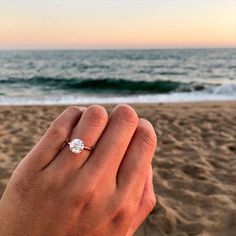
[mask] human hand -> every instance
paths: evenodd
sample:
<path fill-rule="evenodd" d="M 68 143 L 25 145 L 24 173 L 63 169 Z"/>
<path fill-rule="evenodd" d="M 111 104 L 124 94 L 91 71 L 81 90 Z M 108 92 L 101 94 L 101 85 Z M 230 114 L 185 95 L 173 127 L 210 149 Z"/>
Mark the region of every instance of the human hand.
<path fill-rule="evenodd" d="M 135 111 L 127 105 L 119 105 L 113 111 L 109 120 L 106 110 L 102 107 L 93 105 L 85 110 L 78 107 L 71 107 L 64 111 L 52 124 L 46 133 L 15 170 L 0 202 L 0 228 L 1 236 L 32 236 L 47 236 L 108 235 L 132 235 L 153 208 L 155 204 L 155 200 L 152 185 L 150 165 L 156 146 L 156 136 L 152 126 L 149 122 L 143 119 L 139 119 Z M 79 154 L 75 154 L 70 151 L 67 145 L 63 145 L 69 136 L 71 139 L 78 138 L 83 140 L 87 146 L 96 146 L 92 154 L 85 150 Z"/>

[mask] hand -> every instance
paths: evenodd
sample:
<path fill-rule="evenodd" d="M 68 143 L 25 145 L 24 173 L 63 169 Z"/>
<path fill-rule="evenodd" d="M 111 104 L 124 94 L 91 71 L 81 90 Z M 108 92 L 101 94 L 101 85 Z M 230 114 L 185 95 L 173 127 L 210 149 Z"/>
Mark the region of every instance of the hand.
<path fill-rule="evenodd" d="M 127 105 L 119 105 L 113 111 L 109 120 L 106 110 L 100 106 L 93 105 L 85 110 L 78 107 L 71 107 L 66 110 L 53 122 L 44 136 L 23 160 L 14 172 L 0 202 L 0 228 L 1 236 L 45 236 L 110 235 L 132 235 L 137 228 L 153 208 L 155 204 L 155 200 L 152 185 L 150 165 L 156 146 L 156 136 L 152 126 L 149 122 L 143 119 L 139 119 L 135 111 Z M 82 139 L 87 146 L 96 146 L 92 153 L 85 150 L 79 154 L 74 154 L 69 150 L 68 145 L 64 145 L 68 137 Z"/>

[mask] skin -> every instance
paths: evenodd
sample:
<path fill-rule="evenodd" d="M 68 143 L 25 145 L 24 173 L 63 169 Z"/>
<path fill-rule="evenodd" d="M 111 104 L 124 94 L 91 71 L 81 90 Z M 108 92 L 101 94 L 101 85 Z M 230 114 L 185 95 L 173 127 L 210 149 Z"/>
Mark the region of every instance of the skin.
<path fill-rule="evenodd" d="M 146 120 L 138 118 L 136 113 L 129 105 L 118 105 L 109 117 L 104 107 L 93 105 L 85 109 L 73 106 L 65 110 L 51 125 L 43 137 L 17 167 L 12 176 L 0 202 L 0 228 L 1 236 L 67 236 L 90 235 L 109 236 L 124 235 L 128 236 L 133 235 L 136 230 L 153 209 L 156 203 L 155 195 L 153 190 L 151 161 L 157 144 L 156 136 L 152 125 Z M 68 137 L 72 138 L 81 138 L 87 146 L 96 146 L 92 153 L 85 150 L 79 154 L 73 154 L 65 143 Z"/>

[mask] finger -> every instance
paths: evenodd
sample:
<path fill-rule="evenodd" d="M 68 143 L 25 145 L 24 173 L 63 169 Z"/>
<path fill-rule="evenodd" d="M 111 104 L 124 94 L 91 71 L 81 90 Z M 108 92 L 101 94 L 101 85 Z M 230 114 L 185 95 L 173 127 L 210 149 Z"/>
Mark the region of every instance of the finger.
<path fill-rule="evenodd" d="M 124 158 L 120 166 L 119 171 L 117 177 L 117 187 L 121 189 L 121 191 L 130 191 L 137 196 L 141 195 L 150 164 L 157 144 L 156 135 L 152 126 L 151 123 L 144 119 L 139 119 L 139 123 L 131 142 Z"/>
<path fill-rule="evenodd" d="M 133 221 L 126 235 L 127 236 L 132 236 L 136 232 L 139 227 L 144 221 L 148 216 L 155 206 L 156 204 L 156 199 L 153 187 L 153 178 L 152 167 L 151 165 L 146 180 L 142 196 L 137 212 Z"/>
<path fill-rule="evenodd" d="M 70 141 L 74 139 L 78 138 L 82 140 L 86 146 L 91 147 L 95 146 L 97 142 L 104 130 L 107 124 L 108 120 L 108 115 L 106 110 L 103 106 L 93 105 L 88 107 L 81 117 L 80 121 L 78 123 L 74 128 L 70 136 Z M 90 151 L 84 150 L 78 154 L 72 153 L 69 148 L 69 145 L 66 145 L 61 151 L 58 155 L 55 161 L 54 165 L 58 165 L 63 166 L 64 170 L 68 167 L 71 171 L 71 168 L 77 169 L 86 161 L 90 154 Z"/>
<path fill-rule="evenodd" d="M 47 166 L 54 158 L 70 134 L 73 128 L 77 123 L 81 116 L 85 108 L 75 107 L 77 106 L 72 106 L 68 108 L 54 120 L 47 131 L 44 135 L 36 145 L 25 158 L 23 161 L 29 163 L 29 166 L 32 166 L 38 170 L 41 170 Z"/>
<path fill-rule="evenodd" d="M 107 125 L 106 129 L 97 144 L 95 149 L 89 159 L 88 159 L 85 167 L 91 170 L 96 171 L 95 174 L 98 175 L 97 171 L 102 174 L 107 173 L 111 178 L 111 175 L 116 176 L 120 163 L 126 151 L 128 146 L 137 126 L 138 122 L 138 117 L 135 111 L 130 106 L 126 105 L 118 105 L 113 111 L 108 125 Z"/>

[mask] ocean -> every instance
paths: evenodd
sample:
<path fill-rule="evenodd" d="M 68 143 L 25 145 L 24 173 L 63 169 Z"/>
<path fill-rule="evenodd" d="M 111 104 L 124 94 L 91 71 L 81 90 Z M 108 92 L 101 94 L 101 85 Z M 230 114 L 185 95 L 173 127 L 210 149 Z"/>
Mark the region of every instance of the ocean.
<path fill-rule="evenodd" d="M 0 105 L 60 104 L 113 103 L 149 103 L 172 102 L 208 101 L 227 100 L 236 100 L 236 49 L 172 49 L 166 50 L 161 50 L 52 50 L 0 51 Z"/>

